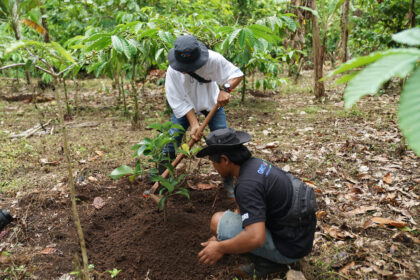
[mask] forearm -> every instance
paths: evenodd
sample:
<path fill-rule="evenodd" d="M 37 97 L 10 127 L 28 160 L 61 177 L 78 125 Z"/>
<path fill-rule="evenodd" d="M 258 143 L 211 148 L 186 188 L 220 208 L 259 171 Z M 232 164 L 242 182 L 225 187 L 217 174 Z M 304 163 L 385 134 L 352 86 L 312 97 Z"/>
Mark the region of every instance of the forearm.
<path fill-rule="evenodd" d="M 241 77 L 239 77 L 233 78 L 228 80 L 228 82 L 231 86 L 231 90 L 232 90 L 237 87 L 240 82 L 242 81 L 243 77 L 242 75 Z"/>
<path fill-rule="evenodd" d="M 191 127 L 197 126 L 199 125 L 197 117 L 194 109 L 191 109 L 186 115 L 187 120 L 188 120 Z"/>

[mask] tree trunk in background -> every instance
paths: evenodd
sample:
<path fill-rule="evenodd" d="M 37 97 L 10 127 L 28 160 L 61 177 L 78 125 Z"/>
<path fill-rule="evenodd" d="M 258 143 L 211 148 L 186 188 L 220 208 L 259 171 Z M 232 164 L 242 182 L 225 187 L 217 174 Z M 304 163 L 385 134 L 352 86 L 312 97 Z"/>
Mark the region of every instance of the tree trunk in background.
<path fill-rule="evenodd" d="M 19 18 L 18 14 L 15 14 L 13 17 L 13 21 L 11 22 L 12 28 L 15 34 L 15 38 L 20 41 L 22 39 L 21 30 L 20 32 Z M 29 72 L 26 67 L 27 66 L 24 66 L 26 79 L 28 86 L 31 82 L 31 80 Z M 17 3 L 15 0 L 13 10 L 15 11 L 19 10 L 17 8 Z"/>
<path fill-rule="evenodd" d="M 350 0 L 345 0 L 345 1 L 341 7 L 341 20 L 340 24 L 341 28 L 342 58 L 342 62 L 346 62 L 348 59 L 348 26 L 349 10 Z"/>
<path fill-rule="evenodd" d="M 242 81 L 241 96 L 241 102 L 243 103 L 245 101 L 246 87 L 247 82 L 246 75 L 246 71 L 244 68 L 243 73 L 244 73 L 244 77 Z"/>
<path fill-rule="evenodd" d="M 416 27 L 416 20 L 415 5 L 415 0 L 412 0 L 411 5 L 411 27 L 414 28 Z"/>
<path fill-rule="evenodd" d="M 320 31 L 318 23 L 318 18 L 314 15 L 312 15 L 313 42 L 314 69 L 314 93 L 316 98 L 319 99 L 325 95 L 324 83 L 319 81 L 323 75 L 323 52 L 320 41 Z M 317 10 L 316 5 L 316 0 L 312 0 L 311 8 L 315 11 Z"/>
<path fill-rule="evenodd" d="M 49 33 L 47 22 L 47 16 L 45 14 L 45 8 L 41 8 L 42 20 L 42 26 L 45 30 L 44 37 L 44 41 L 45 43 L 49 43 L 50 42 L 50 38 Z"/>
<path fill-rule="evenodd" d="M 310 8 L 310 3 L 306 0 L 291 0 L 290 5 L 290 12 L 297 16 L 297 20 L 301 28 L 297 28 L 295 32 L 290 35 L 290 41 L 286 42 L 286 49 L 289 44 L 291 49 L 302 50 L 304 49 L 305 39 L 305 17 L 306 11 L 296 7 L 300 6 L 304 6 Z M 294 76 L 296 80 L 299 75 L 300 69 L 301 64 L 295 65 L 299 60 L 300 62 L 303 58 L 303 54 L 298 54 L 299 58 L 292 57 L 289 65 L 288 74 L 289 77 Z"/>

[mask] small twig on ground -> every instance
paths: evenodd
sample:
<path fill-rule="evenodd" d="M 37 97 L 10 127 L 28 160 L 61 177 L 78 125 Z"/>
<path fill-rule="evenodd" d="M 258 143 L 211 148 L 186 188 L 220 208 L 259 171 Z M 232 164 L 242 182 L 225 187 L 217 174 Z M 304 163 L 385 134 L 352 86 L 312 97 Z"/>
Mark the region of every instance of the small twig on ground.
<path fill-rule="evenodd" d="M 314 278 L 315 280 L 320 279 L 324 279 L 324 276 L 330 274 L 338 276 L 343 278 L 346 279 L 350 280 L 351 278 L 348 277 L 344 275 L 334 271 L 328 271 L 320 274 L 315 278 Z"/>
<path fill-rule="evenodd" d="M 43 129 L 45 130 L 45 126 L 46 126 L 53 120 L 49 120 L 47 123 L 43 124 L 42 123 L 38 124 L 35 126 L 21 133 L 17 134 L 12 134 L 8 137 L 13 139 L 15 138 L 19 138 L 24 137 L 22 138 L 27 138 L 31 136 L 37 132 L 38 130 Z"/>
<path fill-rule="evenodd" d="M 215 204 L 217 200 L 218 196 L 218 192 L 217 190 L 212 206 L 212 208 L 215 208 Z"/>
<path fill-rule="evenodd" d="M 72 128 L 89 127 L 95 127 L 99 125 L 98 123 L 92 122 L 88 122 L 84 123 L 67 123 L 66 126 L 68 128 Z"/>

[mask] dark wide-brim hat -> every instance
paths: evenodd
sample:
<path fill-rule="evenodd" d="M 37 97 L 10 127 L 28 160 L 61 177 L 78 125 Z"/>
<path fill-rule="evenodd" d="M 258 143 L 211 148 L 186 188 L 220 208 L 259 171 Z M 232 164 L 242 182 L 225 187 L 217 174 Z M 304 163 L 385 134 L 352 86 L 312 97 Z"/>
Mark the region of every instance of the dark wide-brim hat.
<path fill-rule="evenodd" d="M 202 43 L 197 40 L 194 36 L 190 35 L 185 35 L 177 38 L 174 44 L 174 48 L 170 49 L 168 53 L 168 58 L 170 66 L 174 69 L 181 72 L 192 72 L 198 69 L 204 65 L 208 61 L 209 53 L 207 47 Z"/>
<path fill-rule="evenodd" d="M 222 129 L 215 130 L 210 133 L 206 139 L 207 146 L 198 152 L 196 156 L 199 157 L 203 157 L 209 155 L 216 154 L 230 149 L 233 147 L 241 145 L 251 140 L 251 136 L 248 133 L 240 131 L 236 131 L 232 128 L 226 128 Z"/>

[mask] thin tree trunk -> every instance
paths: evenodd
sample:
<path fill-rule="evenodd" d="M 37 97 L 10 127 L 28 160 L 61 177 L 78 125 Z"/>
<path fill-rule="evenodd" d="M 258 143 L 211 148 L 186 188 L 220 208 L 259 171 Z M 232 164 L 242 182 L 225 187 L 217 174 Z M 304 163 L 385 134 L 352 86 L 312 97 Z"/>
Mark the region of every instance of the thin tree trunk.
<path fill-rule="evenodd" d="M 245 100 L 246 88 L 247 81 L 246 76 L 246 70 L 244 70 L 243 73 L 244 73 L 244 77 L 242 82 L 242 86 L 241 93 L 242 93 L 241 100 L 242 104 Z"/>
<path fill-rule="evenodd" d="M 133 124 L 133 128 L 137 128 L 139 123 L 139 114 L 137 92 L 135 83 L 136 69 L 136 63 L 137 63 L 136 59 L 133 59 L 133 63 L 132 65 L 133 67 L 131 81 L 131 90 L 134 101 L 134 107 Z M 145 79 L 143 79 L 143 86 L 144 88 Z"/>
<path fill-rule="evenodd" d="M 45 8 L 41 7 L 42 21 L 42 25 L 45 30 L 44 37 L 44 41 L 45 43 L 49 43 L 50 42 L 50 38 L 49 33 L 47 22 L 47 17 L 45 13 Z"/>
<path fill-rule="evenodd" d="M 127 107 L 126 98 L 124 90 L 124 78 L 122 74 L 120 77 L 120 83 L 121 91 L 123 99 L 123 103 L 124 113 L 127 113 Z"/>
<path fill-rule="evenodd" d="M 62 127 L 63 145 L 64 153 L 67 165 L 68 175 L 68 180 L 72 205 L 72 209 L 74 220 L 78 235 L 81 249 L 83 264 L 83 270 L 80 274 L 82 280 L 88 280 L 89 278 L 88 260 L 86 246 L 83 232 L 78 214 L 75 194 L 75 190 L 72 167 L 68 145 L 67 135 L 64 118 L 64 112 L 61 104 L 59 95 L 58 91 L 54 91 L 57 104 L 59 111 L 59 116 Z M 53 82 L 57 85 L 56 81 Z"/>
<path fill-rule="evenodd" d="M 78 99 L 79 91 L 79 84 L 76 78 L 73 75 L 73 79 L 75 90 L 75 97 L 74 95 L 75 106 L 76 114 L 80 113 L 79 112 L 79 103 L 78 105 L 79 101 Z"/>
<path fill-rule="evenodd" d="M 303 50 L 305 43 L 305 27 L 304 29 L 305 23 L 305 11 L 296 7 L 303 6 L 308 6 L 307 1 L 301 0 L 292 0 L 290 3 L 290 12 L 297 16 L 297 20 L 301 28 L 296 28 L 296 31 L 290 35 L 291 41 L 290 39 L 291 50 Z M 290 64 L 289 62 L 288 77 L 295 76 L 297 81 L 300 70 L 299 66 L 296 67 L 296 62 L 303 59 L 303 56 L 300 52 L 297 59 L 294 55 L 291 59 Z"/>
<path fill-rule="evenodd" d="M 16 40 L 20 41 L 22 38 L 20 27 L 17 14 L 16 16 L 15 14 L 15 18 L 11 24 L 15 35 Z M 26 80 L 28 85 L 32 84 L 31 83 L 31 79 L 30 74 L 25 64 L 24 68 Z M 14 5 L 17 5 L 17 2 L 15 1 Z M 13 8 L 17 10 L 17 7 L 15 7 Z"/>
<path fill-rule="evenodd" d="M 62 78 L 62 81 L 64 88 L 65 103 L 67 112 L 67 117 L 71 117 L 71 110 L 69 102 L 68 97 L 67 87 L 65 82 L 65 78 Z"/>
<path fill-rule="evenodd" d="M 115 83 L 118 90 L 118 96 L 116 98 L 116 108 L 118 109 L 120 108 L 120 104 L 122 95 L 121 90 L 119 79 L 119 75 L 117 73 L 115 76 Z"/>
<path fill-rule="evenodd" d="M 341 20 L 340 24 L 341 28 L 341 32 L 342 52 L 342 62 L 346 62 L 348 59 L 348 26 L 349 10 L 350 0 L 345 0 L 345 1 L 341 8 Z"/>
<path fill-rule="evenodd" d="M 316 98 L 319 99 L 323 97 L 325 93 L 324 83 L 319 81 L 323 75 L 323 52 L 322 47 L 320 43 L 320 31 L 318 23 L 318 18 L 314 15 L 312 15 L 313 42 L 314 69 L 314 93 Z M 316 0 L 312 0 L 312 8 L 315 12 L 317 10 L 316 5 Z"/>
<path fill-rule="evenodd" d="M 411 3 L 411 27 L 414 28 L 416 27 L 416 20 L 415 5 L 415 0 L 412 0 Z"/>

